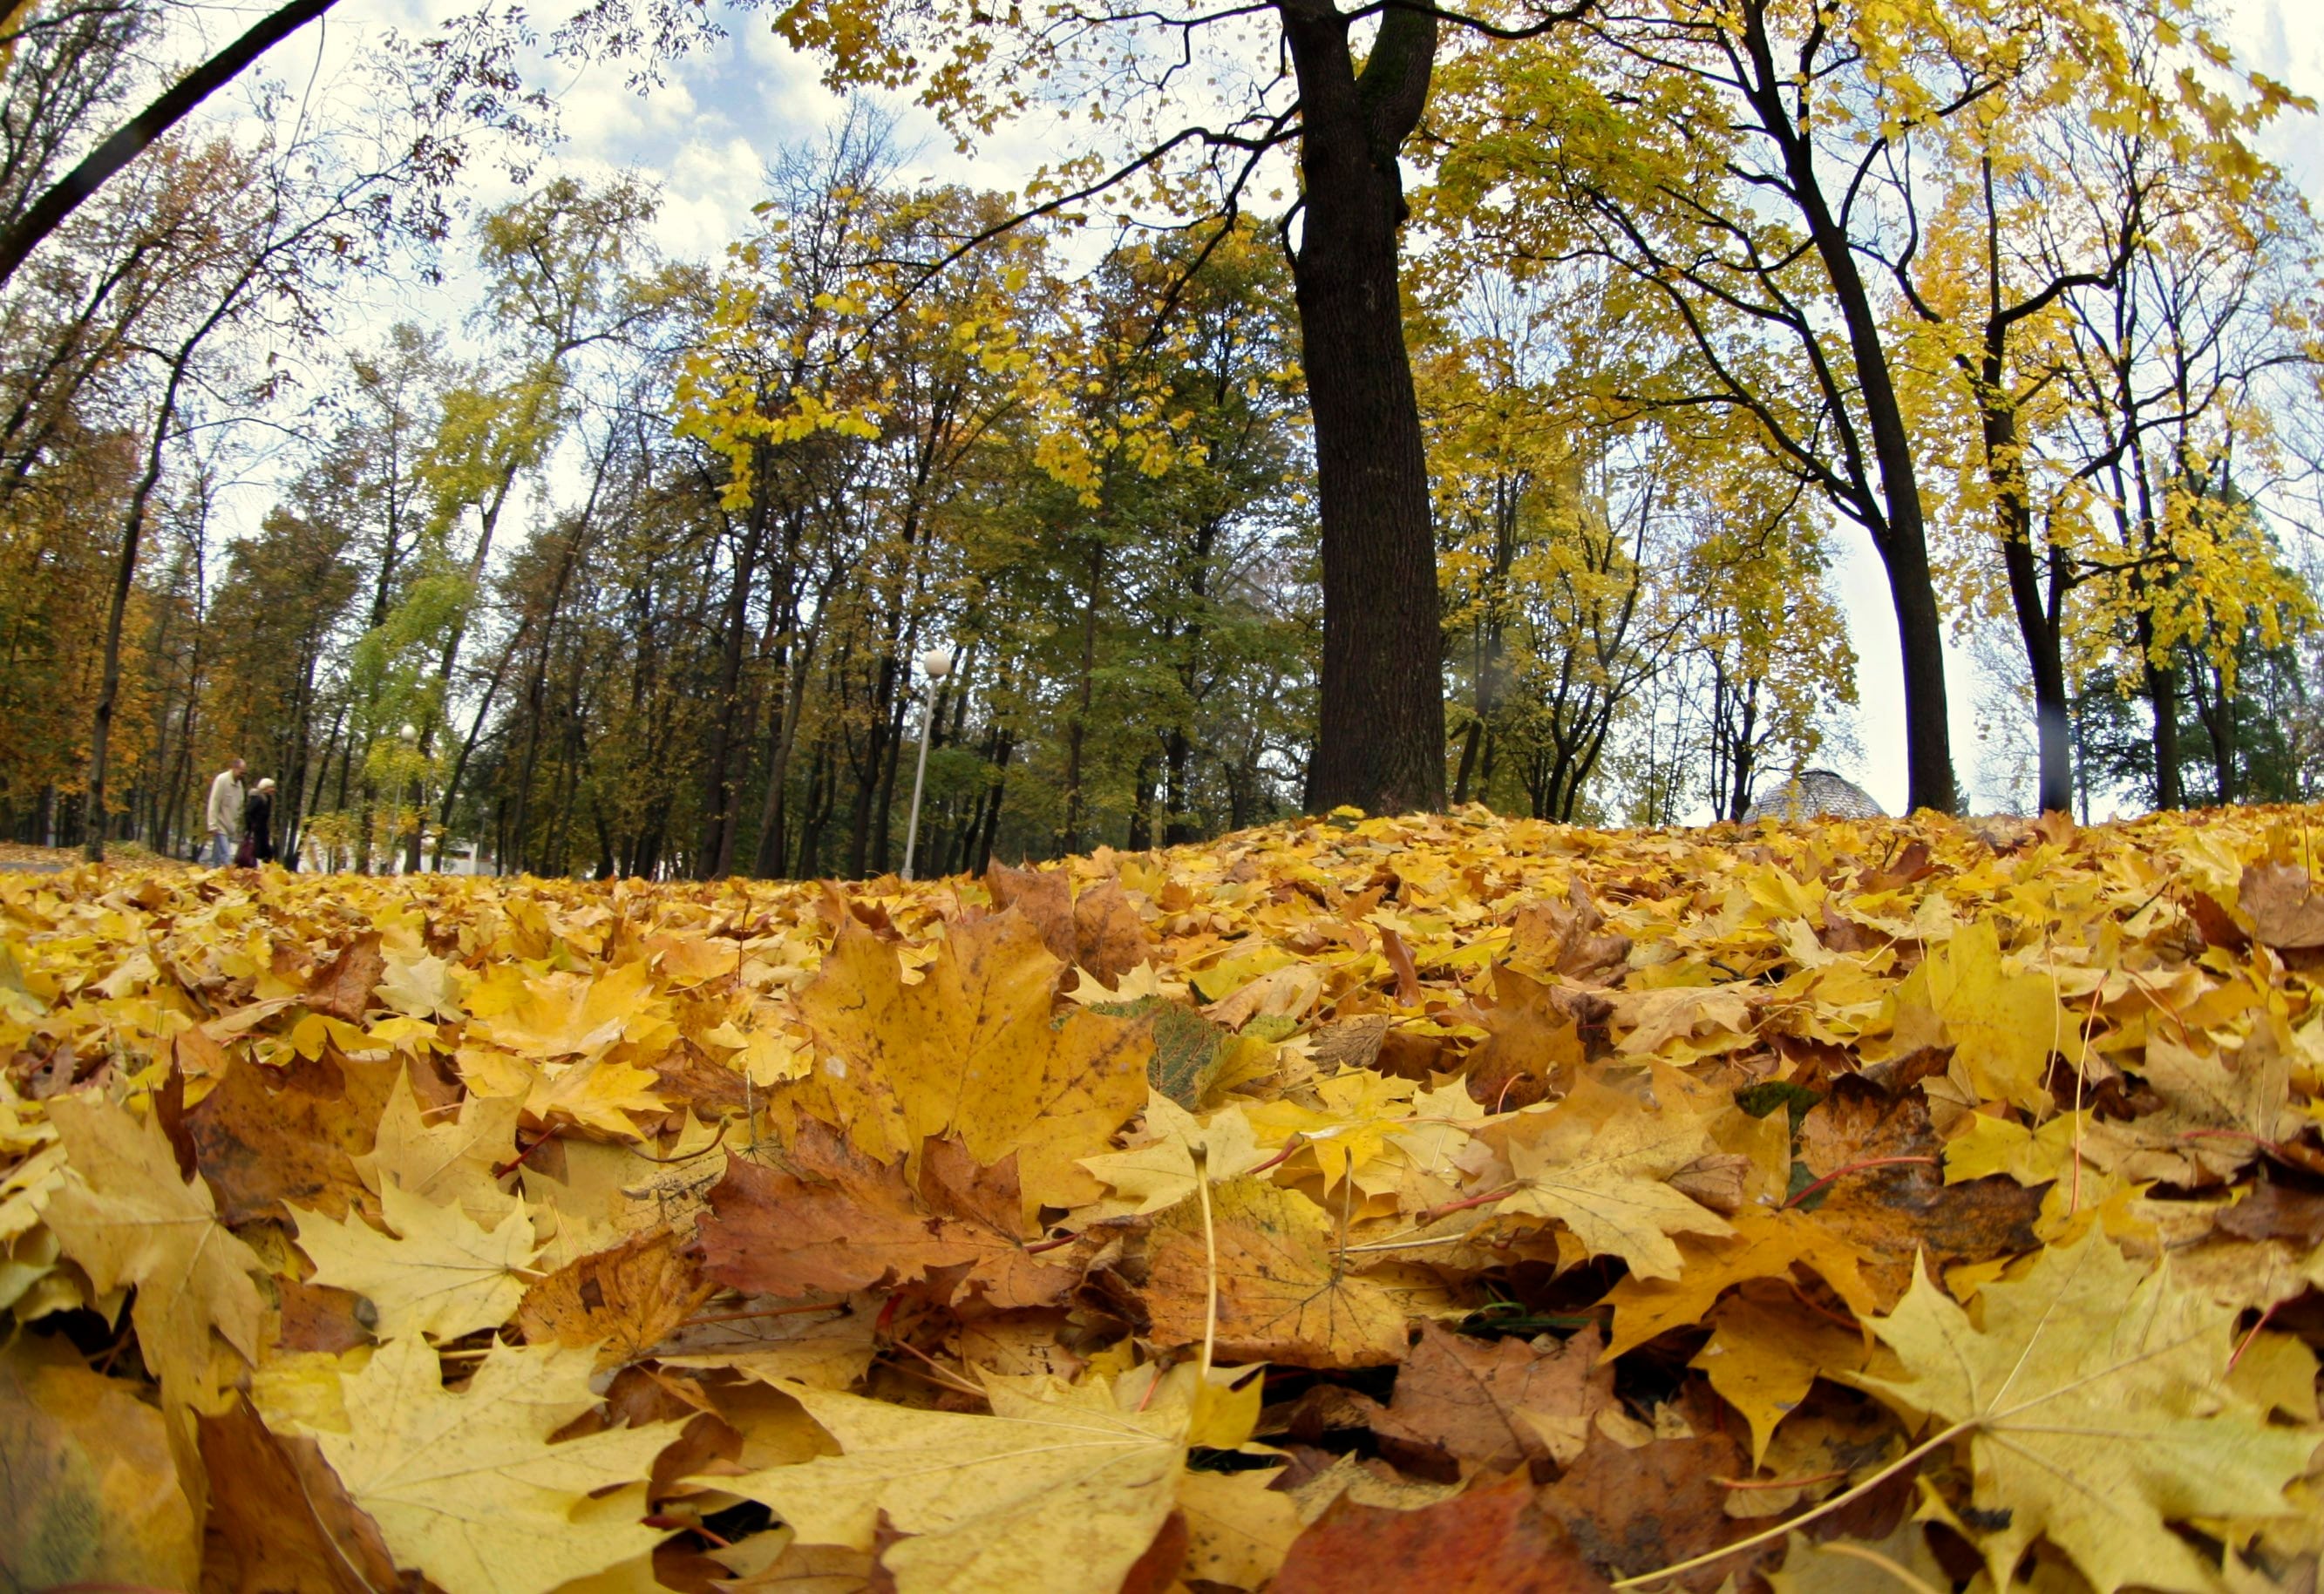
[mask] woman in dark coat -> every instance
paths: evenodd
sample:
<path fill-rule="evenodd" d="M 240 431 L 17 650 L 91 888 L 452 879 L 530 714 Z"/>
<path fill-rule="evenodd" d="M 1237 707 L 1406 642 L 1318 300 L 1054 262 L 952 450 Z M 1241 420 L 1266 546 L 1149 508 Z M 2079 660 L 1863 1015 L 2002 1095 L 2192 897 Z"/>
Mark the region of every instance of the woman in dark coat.
<path fill-rule="evenodd" d="M 248 796 L 244 809 L 245 837 L 253 864 L 272 861 L 276 855 L 272 835 L 272 807 L 275 786 L 271 779 L 260 780 Z"/>

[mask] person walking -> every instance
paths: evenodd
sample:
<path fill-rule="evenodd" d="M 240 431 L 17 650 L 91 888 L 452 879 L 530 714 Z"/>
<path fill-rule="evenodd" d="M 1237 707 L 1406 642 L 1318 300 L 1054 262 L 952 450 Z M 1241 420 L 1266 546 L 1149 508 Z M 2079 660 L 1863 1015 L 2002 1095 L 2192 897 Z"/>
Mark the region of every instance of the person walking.
<path fill-rule="evenodd" d="M 245 804 L 244 844 L 247 856 L 237 859 L 247 867 L 275 861 L 275 848 L 272 837 L 271 814 L 276 784 L 272 778 L 259 779 L 252 789 Z"/>
<path fill-rule="evenodd" d="M 242 779 L 246 765 L 238 756 L 216 776 L 209 787 L 205 820 L 209 841 L 208 861 L 212 867 L 226 867 L 231 861 L 243 831 L 245 794 Z"/>

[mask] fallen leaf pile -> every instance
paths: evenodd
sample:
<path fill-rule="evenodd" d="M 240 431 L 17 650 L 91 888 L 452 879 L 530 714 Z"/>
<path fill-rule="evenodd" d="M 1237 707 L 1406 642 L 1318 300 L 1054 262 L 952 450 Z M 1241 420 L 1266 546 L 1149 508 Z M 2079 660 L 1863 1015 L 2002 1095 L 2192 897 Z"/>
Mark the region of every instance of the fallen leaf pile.
<path fill-rule="evenodd" d="M 1480 1590 L 2313 1590 L 2324 1543 L 2324 893 L 2302 809 L 2247 809 L 2096 827 L 1933 819 L 1610 834 L 1485 816 L 1300 822 L 1194 847 L 915 885 L 646 884 L 96 870 L 0 880 L 0 1590 L 130 1586 L 278 1594 L 957 1591 Z"/>

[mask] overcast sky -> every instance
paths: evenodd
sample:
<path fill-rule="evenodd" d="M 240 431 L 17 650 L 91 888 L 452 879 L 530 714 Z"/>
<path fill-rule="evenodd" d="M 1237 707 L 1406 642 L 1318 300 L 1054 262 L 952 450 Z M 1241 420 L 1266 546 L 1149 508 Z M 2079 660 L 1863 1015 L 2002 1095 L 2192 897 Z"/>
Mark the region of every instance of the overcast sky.
<path fill-rule="evenodd" d="M 816 81 L 816 73 L 773 38 L 761 14 L 740 18 L 731 37 L 708 51 L 678 63 L 665 84 L 643 97 L 628 90 L 616 70 L 572 71 L 549 82 L 560 99 L 566 143 L 553 164 L 580 173 L 634 169 L 659 183 L 663 197 L 657 240 L 671 254 L 713 258 L 747 227 L 766 166 L 784 145 L 814 138 L 841 113 L 840 103 Z M 1830 760 L 1894 813 L 1905 797 L 1901 677 L 1893 615 L 1880 564 L 1861 535 L 1842 528 L 1838 580 L 1848 611 L 1858 663 L 1859 704 L 1850 748 L 1837 746 Z M 2312 97 L 2324 97 L 2324 0 L 2229 0 L 2224 9 L 2229 37 L 2245 62 Z M 1020 184 L 1042 153 L 1028 134 L 997 142 L 970 159 L 959 157 L 926 115 L 904 106 L 899 131 L 918 156 L 907 171 L 1009 189 Z M 1993 806 L 2008 752 L 1980 739 L 1978 706 L 1992 683 L 1964 650 L 1954 648 L 1949 675 L 1956 768 L 1980 806 Z M 359 37 L 393 24 L 415 32 L 462 6 L 427 0 L 347 0 L 332 13 L 324 55 L 337 56 Z M 2266 140 L 2269 152 L 2300 178 L 2307 193 L 2324 200 L 2324 124 L 2313 115 L 2280 120 Z M 436 322 L 456 313 L 466 294 L 456 280 L 438 294 L 408 289 L 380 306 L 383 312 Z M 300 41 L 270 58 L 267 71 L 294 80 L 314 60 L 315 43 Z"/>

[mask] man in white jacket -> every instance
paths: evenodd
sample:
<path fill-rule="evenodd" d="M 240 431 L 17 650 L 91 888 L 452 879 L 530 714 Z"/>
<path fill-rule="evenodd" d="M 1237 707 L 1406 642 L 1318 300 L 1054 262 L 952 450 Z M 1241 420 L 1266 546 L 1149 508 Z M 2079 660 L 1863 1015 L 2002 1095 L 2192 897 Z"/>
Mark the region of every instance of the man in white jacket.
<path fill-rule="evenodd" d="M 243 777 L 245 768 L 244 760 L 236 756 L 215 778 L 209 787 L 206 815 L 208 841 L 208 862 L 214 867 L 223 867 L 231 862 L 243 828 L 245 797 Z"/>

